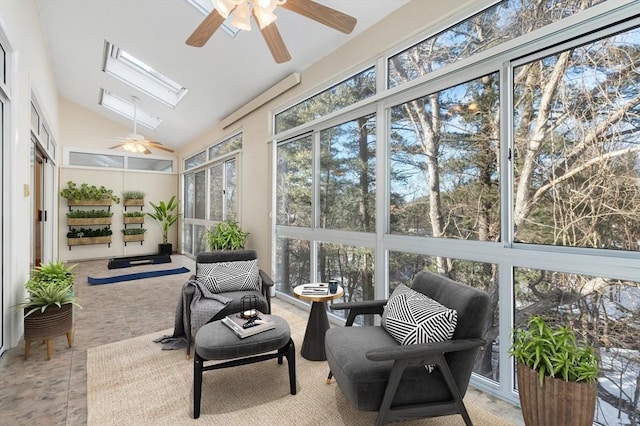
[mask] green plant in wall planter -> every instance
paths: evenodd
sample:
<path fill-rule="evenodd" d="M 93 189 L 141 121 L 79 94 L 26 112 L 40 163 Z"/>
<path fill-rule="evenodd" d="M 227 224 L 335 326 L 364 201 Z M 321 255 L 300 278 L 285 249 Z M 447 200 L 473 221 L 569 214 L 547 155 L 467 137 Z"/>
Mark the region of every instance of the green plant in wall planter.
<path fill-rule="evenodd" d="M 146 193 L 142 191 L 137 191 L 131 190 L 122 192 L 123 205 L 128 206 L 140 206 L 144 205 L 144 200 Z"/>
<path fill-rule="evenodd" d="M 143 235 L 147 230 L 144 228 L 130 228 L 126 229 L 122 229 L 121 231 L 123 234 L 124 235 Z"/>
<path fill-rule="evenodd" d="M 73 305 L 81 308 L 74 293 L 74 284 L 75 274 L 72 270 L 76 265 L 66 266 L 60 261 L 54 261 L 35 267 L 25 286 L 28 295 L 26 299 L 14 307 L 24 311 L 25 360 L 28 356 L 31 341 L 46 341 L 48 359 L 51 359 L 51 338 L 66 334 L 69 347 L 72 346 Z"/>
<path fill-rule="evenodd" d="M 168 242 L 168 232 L 170 227 L 176 223 L 180 215 L 181 214 L 174 212 L 177 210 L 179 202 L 175 196 L 172 196 L 168 202 L 160 201 L 157 205 L 152 202 L 149 203 L 154 210 L 154 213 L 145 213 L 150 217 L 158 221 L 162 231 L 163 242 L 158 247 L 158 254 L 163 255 L 169 255 L 173 252 L 172 248 L 172 244 Z"/>
<path fill-rule="evenodd" d="M 60 195 L 67 200 L 69 204 L 76 204 L 85 201 L 116 203 L 120 203 L 120 198 L 113 194 L 113 190 L 108 189 L 103 186 L 97 187 L 94 185 L 90 185 L 83 183 L 79 186 L 73 181 L 67 181 L 67 187 L 61 190 Z"/>
<path fill-rule="evenodd" d="M 230 220 L 218 223 L 213 229 L 207 230 L 206 235 L 207 243 L 210 250 L 232 250 L 243 249 L 249 233 L 242 230 L 238 222 Z"/>
<path fill-rule="evenodd" d="M 527 327 L 515 330 L 513 343 L 509 351 L 517 363 L 517 375 L 519 396 L 526 426 L 551 424 L 574 425 L 592 425 L 595 409 L 598 372 L 599 374 L 598 359 L 593 348 L 579 343 L 574 330 L 567 326 L 551 327 L 541 316 L 535 316 L 530 319 Z"/>

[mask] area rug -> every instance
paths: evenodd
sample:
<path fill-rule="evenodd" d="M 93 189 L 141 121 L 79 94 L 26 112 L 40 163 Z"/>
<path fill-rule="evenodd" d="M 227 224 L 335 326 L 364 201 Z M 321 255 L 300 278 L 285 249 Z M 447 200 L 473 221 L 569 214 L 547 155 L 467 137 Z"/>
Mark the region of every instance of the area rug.
<path fill-rule="evenodd" d="M 328 386 L 325 382 L 328 371 L 327 362 L 308 361 L 298 355 L 307 320 L 281 309 L 273 312 L 289 321 L 296 347 L 297 395 L 290 395 L 286 360 L 279 366 L 276 359 L 243 366 L 205 372 L 203 376 L 201 417 L 193 420 L 192 386 L 193 380 L 193 360 L 186 360 L 185 350 L 162 351 L 160 345 L 152 342 L 156 338 L 171 332 L 167 330 L 106 345 L 87 349 L 87 420 L 89 425 L 245 425 L 373 425 L 377 413 L 358 411 L 352 408 L 333 380 Z M 502 426 L 510 423 L 466 401 L 466 405 L 474 425 Z M 424 425 L 435 426 L 464 425 L 462 416 L 456 415 L 402 423 L 402 425 Z"/>
<path fill-rule="evenodd" d="M 186 273 L 190 271 L 187 267 L 182 267 L 180 268 L 161 270 L 155 270 L 144 272 L 112 276 L 101 278 L 87 277 L 88 283 L 94 285 L 115 283 L 118 282 L 133 280 L 156 277 L 160 276 Z"/>

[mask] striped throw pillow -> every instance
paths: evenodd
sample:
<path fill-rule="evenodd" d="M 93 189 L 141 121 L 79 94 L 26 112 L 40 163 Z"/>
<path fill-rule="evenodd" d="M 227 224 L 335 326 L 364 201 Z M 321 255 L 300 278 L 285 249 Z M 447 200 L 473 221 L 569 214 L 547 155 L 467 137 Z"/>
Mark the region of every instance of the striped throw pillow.
<path fill-rule="evenodd" d="M 211 263 L 203 263 L 199 264 L 196 279 L 203 284 L 213 293 L 220 293 L 236 291 L 260 291 L 259 274 L 259 270 L 256 258 L 255 260 Z"/>
<path fill-rule="evenodd" d="M 457 312 L 444 306 L 423 294 L 401 285 L 404 288 L 396 288 L 386 305 L 383 315 L 383 327 L 399 344 L 406 345 L 444 341 L 452 338 L 457 322 Z M 428 371 L 432 371 L 433 367 L 427 366 Z"/>

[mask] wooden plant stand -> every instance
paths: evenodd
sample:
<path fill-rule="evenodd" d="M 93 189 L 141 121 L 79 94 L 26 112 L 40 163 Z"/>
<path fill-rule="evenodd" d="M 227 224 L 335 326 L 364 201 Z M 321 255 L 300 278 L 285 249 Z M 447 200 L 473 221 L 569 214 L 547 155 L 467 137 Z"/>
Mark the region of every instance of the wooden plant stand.
<path fill-rule="evenodd" d="M 73 304 L 65 304 L 58 308 L 57 306 L 49 307 L 43 312 L 37 311 L 28 316 L 24 320 L 25 360 L 28 358 L 31 344 L 34 341 L 46 341 L 47 359 L 50 361 L 52 353 L 52 338 L 66 334 L 68 346 L 71 349 L 73 341 L 72 329 L 73 321 Z"/>

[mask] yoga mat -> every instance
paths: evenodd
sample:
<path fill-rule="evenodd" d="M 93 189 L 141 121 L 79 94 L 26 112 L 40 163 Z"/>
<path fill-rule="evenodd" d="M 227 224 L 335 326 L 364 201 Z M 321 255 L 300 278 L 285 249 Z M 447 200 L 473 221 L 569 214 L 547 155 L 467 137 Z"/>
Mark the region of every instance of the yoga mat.
<path fill-rule="evenodd" d="M 129 274 L 119 275 L 110 277 L 100 278 L 87 277 L 88 283 L 93 285 L 106 284 L 132 280 L 148 278 L 167 275 L 180 274 L 185 273 L 191 271 L 185 267 L 181 267 L 181 268 L 162 270 L 144 272 Z"/>

